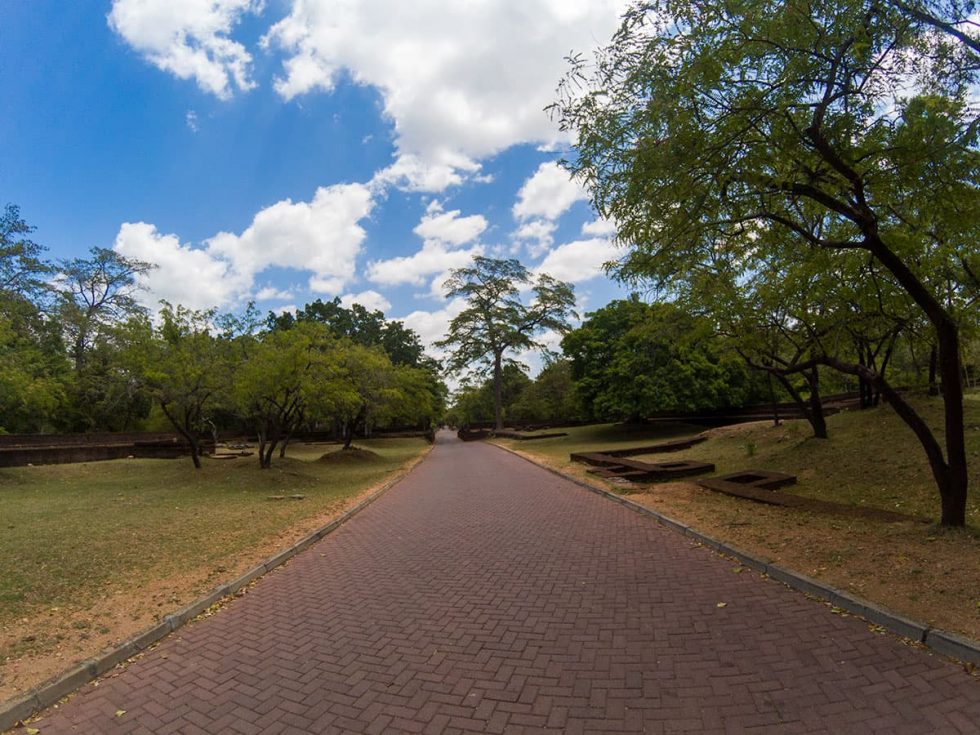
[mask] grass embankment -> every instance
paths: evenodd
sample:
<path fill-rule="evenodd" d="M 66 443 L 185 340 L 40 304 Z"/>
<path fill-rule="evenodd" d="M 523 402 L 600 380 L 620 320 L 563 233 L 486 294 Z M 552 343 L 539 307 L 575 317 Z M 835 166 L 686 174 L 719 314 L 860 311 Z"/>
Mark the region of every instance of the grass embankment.
<path fill-rule="evenodd" d="M 625 486 L 587 474 L 587 466 L 569 462 L 569 452 L 647 445 L 668 438 L 699 433 L 695 427 L 653 426 L 641 432 L 611 425 L 568 429 L 569 437 L 524 442 L 501 440 L 503 444 L 587 482 L 620 493 L 714 537 L 932 625 L 980 639 L 980 395 L 966 401 L 967 448 L 971 471 L 967 529 L 943 530 L 934 523 L 908 522 L 891 523 L 770 506 L 710 492 L 689 481 Z M 642 461 L 698 460 L 714 462 L 717 475 L 752 468 L 795 473 L 799 482 L 783 491 L 848 505 L 870 506 L 938 520 L 939 500 L 924 453 L 910 430 L 886 407 L 875 410 L 847 412 L 828 418 L 830 440 L 813 440 L 807 423 L 793 420 L 775 428 L 771 421 L 708 430 L 709 440 L 682 452 L 630 457 Z M 934 426 L 942 425 L 940 400 L 921 398 L 916 403 Z"/>
<path fill-rule="evenodd" d="M 373 451 L 354 453 L 343 461 L 320 461 L 322 454 L 339 451 L 339 445 L 290 445 L 287 459 L 274 458 L 271 470 L 260 470 L 255 456 L 227 460 L 203 459 L 204 467 L 196 472 L 188 460 L 123 460 L 92 463 L 0 469 L 0 700 L 6 699 L 117 641 L 146 628 L 160 618 L 246 570 L 343 512 L 397 469 L 411 462 L 428 446 L 422 439 L 389 439 L 357 443 Z M 287 498 L 296 493 L 305 496 L 301 501 Z"/>

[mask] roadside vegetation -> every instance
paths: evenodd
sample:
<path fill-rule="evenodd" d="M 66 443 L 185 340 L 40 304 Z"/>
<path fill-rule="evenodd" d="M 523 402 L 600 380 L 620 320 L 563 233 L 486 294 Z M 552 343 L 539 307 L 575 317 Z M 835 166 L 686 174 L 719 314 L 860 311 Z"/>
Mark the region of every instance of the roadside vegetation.
<path fill-rule="evenodd" d="M 0 469 L 0 491 L 3 497 L 0 540 L 0 681 L 0 699 L 4 699 L 127 636 L 150 627 L 157 620 L 281 550 L 352 505 L 369 490 L 420 456 L 429 444 L 423 439 L 359 440 L 356 446 L 369 451 L 347 452 L 339 460 L 340 444 L 291 444 L 289 455 L 264 472 L 250 456 L 227 460 L 203 459 L 201 471 L 193 471 L 184 460 L 132 460 Z"/>

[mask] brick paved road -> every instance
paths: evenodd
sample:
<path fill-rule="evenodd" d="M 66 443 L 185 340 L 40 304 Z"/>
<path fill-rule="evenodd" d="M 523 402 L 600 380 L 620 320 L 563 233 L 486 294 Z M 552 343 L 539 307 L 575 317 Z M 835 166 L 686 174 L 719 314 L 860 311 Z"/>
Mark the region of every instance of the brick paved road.
<path fill-rule="evenodd" d="M 35 725 L 43 732 L 125 733 L 478 732 L 832 732 L 933 733 L 977 732 L 980 715 L 980 682 L 944 660 L 869 631 L 861 621 L 834 616 L 825 606 L 755 574 L 732 574 L 733 565 L 650 520 L 492 447 L 441 438 L 433 453 L 409 477 L 345 526 L 259 583 L 253 591 L 213 617 L 190 625 L 115 677 L 87 688 Z"/>

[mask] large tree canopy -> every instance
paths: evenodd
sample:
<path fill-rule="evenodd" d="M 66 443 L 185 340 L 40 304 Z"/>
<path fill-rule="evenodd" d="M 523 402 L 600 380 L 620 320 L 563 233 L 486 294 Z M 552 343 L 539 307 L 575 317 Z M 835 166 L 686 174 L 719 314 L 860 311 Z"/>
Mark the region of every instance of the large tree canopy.
<path fill-rule="evenodd" d="M 554 108 L 563 127 L 577 132 L 577 156 L 569 166 L 591 190 L 597 211 L 617 223 L 620 240 L 631 247 L 617 269 L 620 276 L 670 288 L 711 274 L 719 260 L 736 264 L 744 276 L 780 257 L 795 267 L 814 267 L 813 252 L 825 251 L 873 258 L 877 273 L 910 296 L 931 327 L 938 348 L 945 406 L 945 452 L 927 425 L 874 369 L 816 352 L 796 368 L 822 363 L 875 382 L 918 436 L 928 456 L 942 500 L 942 523 L 964 524 L 968 473 L 964 442 L 959 332 L 963 319 L 975 319 L 977 236 L 980 232 L 979 160 L 976 148 L 977 126 L 969 95 L 977 74 L 976 54 L 958 38 L 899 6 L 868 0 L 833 0 L 819 4 L 798 0 L 735 0 L 723 3 L 704 0 L 659 0 L 637 4 L 627 14 L 618 34 L 593 65 L 578 58 Z M 942 12 L 944 3 L 918 3 L 916 7 Z"/>
<path fill-rule="evenodd" d="M 590 413 L 597 418 L 641 420 L 656 412 L 673 411 L 692 412 L 743 405 L 749 397 L 751 382 L 741 359 L 718 350 L 718 340 L 712 338 L 710 324 L 691 316 L 673 304 L 647 304 L 635 297 L 614 302 L 589 314 L 581 326 L 565 336 L 561 344 L 570 361 L 577 388 Z"/>

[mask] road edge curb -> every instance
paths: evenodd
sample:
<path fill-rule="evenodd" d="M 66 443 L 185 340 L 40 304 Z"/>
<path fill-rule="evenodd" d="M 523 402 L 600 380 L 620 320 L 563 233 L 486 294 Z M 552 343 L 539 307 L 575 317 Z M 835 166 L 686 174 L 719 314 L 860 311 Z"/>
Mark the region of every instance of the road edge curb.
<path fill-rule="evenodd" d="M 820 598 L 835 607 L 861 618 L 894 634 L 924 645 L 936 653 L 963 663 L 980 666 L 980 642 L 961 635 L 942 630 L 905 616 L 776 564 L 770 560 L 750 553 L 702 533 L 679 521 L 603 488 L 597 487 L 507 447 L 491 442 L 490 444 L 555 475 L 639 513 L 653 518 L 666 527 L 682 534 L 723 555 L 733 558 L 743 565 L 805 594 Z"/>
<path fill-rule="evenodd" d="M 221 585 L 190 604 L 165 616 L 158 624 L 131 637 L 92 658 L 77 664 L 65 672 L 33 688 L 23 695 L 0 703 L 0 733 L 6 733 L 112 669 L 147 650 L 212 607 L 233 596 L 256 580 L 282 565 L 340 527 L 409 475 L 430 453 L 434 445 L 430 445 L 406 467 L 400 469 L 373 492 L 354 506 L 318 529 L 308 534 L 284 550 L 273 555 L 238 577 Z"/>

